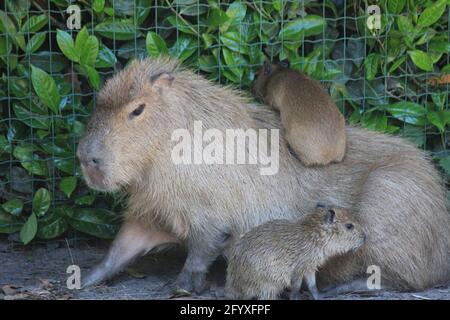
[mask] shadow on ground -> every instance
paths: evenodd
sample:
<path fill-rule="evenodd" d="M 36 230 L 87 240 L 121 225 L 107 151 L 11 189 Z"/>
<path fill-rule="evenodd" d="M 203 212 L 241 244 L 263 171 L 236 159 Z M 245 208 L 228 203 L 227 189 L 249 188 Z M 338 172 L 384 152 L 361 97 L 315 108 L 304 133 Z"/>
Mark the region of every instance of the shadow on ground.
<path fill-rule="evenodd" d="M 69 276 L 66 272 L 68 265 L 78 265 L 81 269 L 82 276 L 91 267 L 100 261 L 106 252 L 109 243 L 79 241 L 75 244 L 71 241 L 52 241 L 25 247 L 10 240 L 0 238 L 0 299 L 10 300 L 19 299 L 187 299 L 222 299 L 225 279 L 225 262 L 217 261 L 212 268 L 208 280 L 211 288 L 199 296 L 185 297 L 175 294 L 172 289 L 174 281 L 184 262 L 185 254 L 180 248 L 171 248 L 159 253 L 150 254 L 140 259 L 124 272 L 105 284 L 81 290 L 69 290 L 66 286 L 66 281 Z M 351 300 L 362 299 L 441 299 L 450 300 L 450 284 L 445 286 L 437 287 L 426 291 L 413 293 L 381 292 L 366 294 L 349 294 L 332 297 L 332 299 Z M 309 299 L 309 295 L 305 294 L 305 299 Z"/>

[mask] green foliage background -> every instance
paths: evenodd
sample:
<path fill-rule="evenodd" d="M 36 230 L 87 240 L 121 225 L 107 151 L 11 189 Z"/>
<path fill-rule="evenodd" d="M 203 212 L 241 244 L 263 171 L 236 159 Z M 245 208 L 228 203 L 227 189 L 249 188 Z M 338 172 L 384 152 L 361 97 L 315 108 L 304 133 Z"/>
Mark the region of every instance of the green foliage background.
<path fill-rule="evenodd" d="M 450 74 L 449 54 L 450 44 L 448 0 L 330 1 L 274 1 L 160 0 L 111 0 L 75 1 L 81 10 L 82 30 L 68 30 L 67 25 L 69 0 L 6 0 L 2 6 L 0 16 L 0 233 L 20 232 L 20 239 L 26 244 L 35 238 L 48 239 L 60 236 L 70 228 L 101 238 L 111 238 L 118 230 L 118 213 L 121 209 L 121 199 L 89 190 L 83 182 L 75 155 L 76 145 L 95 102 L 95 94 L 107 77 L 136 57 L 153 56 L 168 54 L 182 60 L 184 64 L 217 82 L 233 84 L 242 89 L 248 89 L 255 72 L 268 55 L 274 60 L 289 59 L 292 66 L 322 81 L 350 123 L 358 123 L 371 129 L 403 136 L 432 153 L 434 159 L 446 176 L 450 170 L 450 159 L 448 155 L 449 93 L 450 84 L 437 78 Z M 375 32 L 368 30 L 366 7 L 376 3 L 381 6 L 381 29 Z"/>

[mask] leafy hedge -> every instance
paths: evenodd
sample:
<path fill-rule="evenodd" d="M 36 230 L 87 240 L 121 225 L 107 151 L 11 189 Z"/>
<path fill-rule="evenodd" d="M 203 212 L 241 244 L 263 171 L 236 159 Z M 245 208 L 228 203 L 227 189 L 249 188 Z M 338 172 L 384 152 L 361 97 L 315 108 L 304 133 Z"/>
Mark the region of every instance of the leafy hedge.
<path fill-rule="evenodd" d="M 339 1 L 305 1 L 304 8 L 299 1 L 244 1 L 190 0 L 162 1 L 140 0 L 133 1 L 109 0 L 77 1 L 82 13 L 82 29 L 70 31 L 66 26 L 68 0 L 6 0 L 0 14 L 0 233 L 20 232 L 20 239 L 26 244 L 36 237 L 48 239 L 60 236 L 70 228 L 102 238 L 111 238 L 118 229 L 118 216 L 113 213 L 121 210 L 121 198 L 90 191 L 82 181 L 75 155 L 76 145 L 95 102 L 95 92 L 115 70 L 137 56 L 156 56 L 162 53 L 177 57 L 185 64 L 218 82 L 234 84 L 243 89 L 247 89 L 255 72 L 268 55 L 275 60 L 288 58 L 293 66 L 325 82 L 332 96 L 351 123 L 359 123 L 371 129 L 405 136 L 420 147 L 431 151 L 445 173 L 450 171 L 450 159 L 447 151 L 449 114 L 448 103 L 450 69 L 449 58 L 450 44 L 448 0 L 390 0 L 381 4 L 381 29 L 373 33 L 367 27 L 366 1 Z"/>

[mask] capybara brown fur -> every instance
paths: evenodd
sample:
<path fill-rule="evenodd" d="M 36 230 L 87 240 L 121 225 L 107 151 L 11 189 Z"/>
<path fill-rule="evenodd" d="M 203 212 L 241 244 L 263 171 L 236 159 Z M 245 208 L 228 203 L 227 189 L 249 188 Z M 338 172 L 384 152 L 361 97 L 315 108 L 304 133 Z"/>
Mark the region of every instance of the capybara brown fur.
<path fill-rule="evenodd" d="M 346 138 L 345 119 L 334 102 L 322 86 L 320 82 L 300 72 L 280 63 L 272 64 L 265 62 L 264 66 L 260 69 L 253 83 L 252 90 L 255 97 L 264 103 L 280 111 L 281 122 L 285 130 L 285 138 L 294 152 L 306 166 L 318 165 L 326 165 L 333 162 L 340 162 L 344 158 L 346 147 Z"/>
<path fill-rule="evenodd" d="M 306 167 L 291 153 L 281 134 L 279 141 L 279 171 L 272 175 L 262 175 L 258 165 L 173 163 L 171 153 L 178 141 L 170 140 L 174 131 L 182 127 L 192 132 L 195 121 L 201 121 L 205 129 L 213 128 L 222 131 L 230 128 L 281 129 L 281 124 L 278 113 L 266 106 L 253 104 L 232 89 L 218 85 L 191 71 L 182 68 L 177 61 L 165 58 L 136 61 L 107 81 L 98 95 L 97 104 L 78 147 L 77 153 L 86 182 L 92 188 L 104 191 L 123 190 L 129 195 L 122 228 L 105 258 L 84 280 L 84 285 L 97 283 L 116 274 L 135 258 L 163 244 L 177 242 L 187 246 L 188 256 L 178 279 L 178 285 L 188 290 L 201 290 L 210 264 L 226 249 L 225 245 L 256 226 L 270 220 L 299 218 L 316 207 L 318 202 L 349 209 L 367 237 L 365 245 L 352 256 L 325 264 L 318 274 L 318 287 L 349 281 L 364 276 L 369 265 L 380 266 L 383 286 L 407 290 L 426 288 L 450 280 L 450 217 L 447 210 L 445 189 L 440 176 L 426 154 L 402 139 L 356 127 L 347 127 L 347 152 L 343 161 L 330 166 Z"/>
<path fill-rule="evenodd" d="M 302 282 L 305 282 L 314 299 L 319 299 L 319 292 L 316 285 L 316 273 L 319 267 L 332 257 L 347 254 L 358 249 L 365 242 L 365 236 L 358 226 L 352 219 L 352 215 L 342 208 L 319 208 L 297 220 L 273 220 L 255 227 L 248 232 L 230 249 L 227 273 L 227 296 L 236 299 L 277 299 L 282 291 L 287 288 L 291 289 L 290 299 L 299 299 Z"/>

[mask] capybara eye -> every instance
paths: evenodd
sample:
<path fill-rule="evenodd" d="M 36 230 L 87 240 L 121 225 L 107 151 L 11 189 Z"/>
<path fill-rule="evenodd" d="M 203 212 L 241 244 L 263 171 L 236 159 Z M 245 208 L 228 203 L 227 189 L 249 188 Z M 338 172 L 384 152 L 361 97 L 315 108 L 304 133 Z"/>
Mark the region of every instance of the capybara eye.
<path fill-rule="evenodd" d="M 145 104 L 141 104 L 133 111 L 132 111 L 131 115 L 135 117 L 140 115 L 143 111 L 145 106 Z"/>
<path fill-rule="evenodd" d="M 354 225 L 350 223 L 346 223 L 348 224 L 345 224 L 345 228 L 348 230 L 353 230 L 354 226 Z"/>

